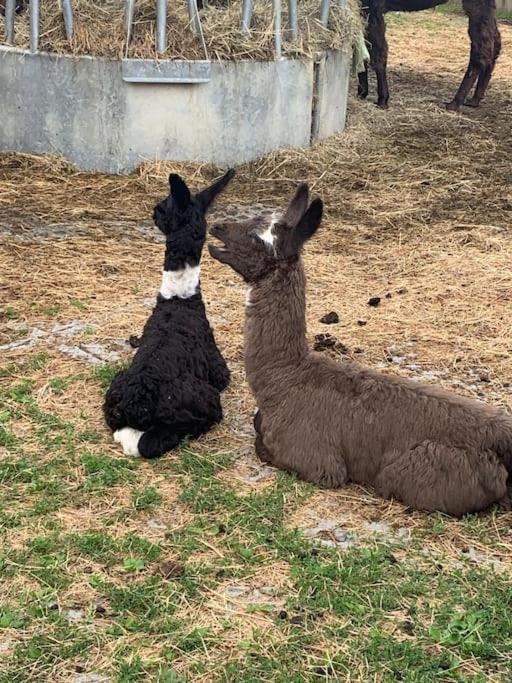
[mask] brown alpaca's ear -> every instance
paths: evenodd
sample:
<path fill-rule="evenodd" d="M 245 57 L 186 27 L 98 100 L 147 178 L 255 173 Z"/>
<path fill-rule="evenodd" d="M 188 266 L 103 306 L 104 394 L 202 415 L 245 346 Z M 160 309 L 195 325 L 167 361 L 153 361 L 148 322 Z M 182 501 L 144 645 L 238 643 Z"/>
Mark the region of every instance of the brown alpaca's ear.
<path fill-rule="evenodd" d="M 312 237 L 318 229 L 321 223 L 323 214 L 323 203 L 321 199 L 317 198 L 311 204 L 300 220 L 293 232 L 294 242 L 298 247 L 299 250 L 304 243 Z"/>
<path fill-rule="evenodd" d="M 291 200 L 282 220 L 288 227 L 295 228 L 305 213 L 308 207 L 309 195 L 309 189 L 307 183 L 301 183 L 296 190 L 295 194 Z"/>

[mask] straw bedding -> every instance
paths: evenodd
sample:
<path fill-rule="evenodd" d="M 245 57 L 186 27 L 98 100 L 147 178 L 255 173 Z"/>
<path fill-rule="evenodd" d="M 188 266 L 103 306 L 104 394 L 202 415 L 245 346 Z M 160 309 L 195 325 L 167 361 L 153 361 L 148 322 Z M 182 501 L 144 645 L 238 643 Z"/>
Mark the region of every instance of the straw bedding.
<path fill-rule="evenodd" d="M 124 0 L 74 0 L 75 35 L 71 45 L 66 38 L 61 10 L 56 0 L 41 0 L 41 33 L 39 49 L 43 51 L 113 57 L 155 58 L 155 27 L 156 13 L 154 0 L 137 0 L 135 8 L 133 40 L 127 47 L 124 24 Z M 232 60 L 251 59 L 266 60 L 274 58 L 272 3 L 265 0 L 255 0 L 251 35 L 247 35 L 241 32 L 241 2 L 233 1 L 211 5 L 206 3 L 200 15 L 206 44 L 210 58 Z M 350 51 L 354 37 L 361 27 L 358 0 L 350 0 L 346 9 L 341 9 L 337 3 L 333 3 L 328 29 L 322 28 L 319 19 L 319 0 L 302 0 L 298 3 L 299 39 L 293 42 L 284 38 L 283 51 L 286 56 L 311 57 L 315 52 L 329 48 Z M 204 59 L 201 42 L 194 35 L 191 29 L 185 0 L 169 4 L 167 24 L 168 51 L 159 58 L 182 59 Z M 30 44 L 29 35 L 28 12 L 16 20 L 15 46 L 27 48 Z M 0 37 L 4 33 L 3 17 L 0 17 Z M 283 14 L 283 28 L 287 21 L 286 10 Z"/>

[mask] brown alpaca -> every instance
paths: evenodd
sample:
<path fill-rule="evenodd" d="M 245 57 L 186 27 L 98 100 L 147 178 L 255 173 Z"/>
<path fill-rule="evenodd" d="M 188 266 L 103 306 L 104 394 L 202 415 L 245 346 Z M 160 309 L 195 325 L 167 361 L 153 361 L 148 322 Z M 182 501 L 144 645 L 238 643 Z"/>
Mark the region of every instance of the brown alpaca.
<path fill-rule="evenodd" d="M 297 473 L 303 479 L 328 487 L 339 487 L 350 481 L 372 486 L 385 498 L 394 497 L 415 508 L 430 511 L 437 510 L 458 516 L 507 501 L 507 480 L 512 468 L 512 417 L 498 409 L 435 387 L 402 378 L 384 375 L 347 360 L 340 364 L 308 349 L 306 338 L 305 305 L 305 276 L 300 255 L 303 245 L 318 229 L 322 216 L 322 202 L 316 198 L 308 208 L 308 187 L 302 184 L 285 213 L 268 224 L 268 219 L 256 218 L 239 223 L 227 222 L 215 225 L 211 233 L 223 243 L 222 247 L 209 244 L 211 255 L 240 274 L 248 284 L 245 335 L 245 361 L 247 377 L 259 407 L 255 418 L 256 450 L 260 458 L 280 468 Z"/>
<path fill-rule="evenodd" d="M 448 110 L 457 111 L 463 104 L 477 108 L 484 96 L 501 49 L 501 39 L 496 20 L 496 9 L 495 0 L 462 0 L 463 8 L 468 18 L 468 31 L 471 43 L 469 64 L 460 86 L 452 101 L 445 106 Z M 387 108 L 389 97 L 387 78 L 387 67 L 388 47 L 385 34 L 386 30 L 384 14 L 389 11 L 421 11 L 447 2 L 447 0 L 369 0 L 363 9 L 363 13 L 368 19 L 366 34 L 368 40 L 372 67 L 377 75 L 378 103 L 380 107 Z M 366 98 L 368 94 L 368 67 L 359 77 L 358 95 L 362 98 Z M 471 98 L 467 98 L 476 81 L 477 85 L 474 94 Z"/>

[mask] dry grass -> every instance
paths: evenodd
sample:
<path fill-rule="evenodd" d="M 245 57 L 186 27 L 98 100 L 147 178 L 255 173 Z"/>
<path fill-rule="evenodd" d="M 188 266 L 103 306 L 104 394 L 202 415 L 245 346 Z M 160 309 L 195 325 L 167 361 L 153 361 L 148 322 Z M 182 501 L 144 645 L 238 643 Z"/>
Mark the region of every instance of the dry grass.
<path fill-rule="evenodd" d="M 155 43 L 155 29 L 156 13 L 154 0 L 142 0 L 136 3 L 132 43 L 127 47 L 124 25 L 124 2 L 120 0 L 75 0 L 74 5 L 75 32 L 71 45 L 66 38 L 61 10 L 55 0 L 41 0 L 40 50 L 59 53 L 84 54 L 109 57 L 135 57 L 156 58 Z M 274 58 L 274 46 L 272 4 L 263 0 L 257 0 L 254 4 L 252 31 L 249 36 L 241 32 L 241 3 L 228 1 L 224 6 L 206 5 L 201 14 L 204 38 L 211 59 L 255 59 L 266 60 Z M 300 38 L 296 41 L 284 40 L 284 54 L 291 56 L 312 56 L 315 52 L 330 48 L 350 51 L 355 34 L 361 27 L 357 0 L 351 0 L 346 9 L 333 5 L 328 29 L 323 28 L 319 21 L 319 4 L 314 0 L 304 0 L 299 3 L 298 15 Z M 202 44 L 192 32 L 185 2 L 175 3 L 169 8 L 167 37 L 168 51 L 159 58 L 180 59 L 204 59 Z M 28 48 L 30 43 L 27 13 L 17 19 L 15 41 L 17 47 Z M 3 18 L 0 17 L 0 36 L 3 32 Z M 283 27 L 286 20 L 286 13 L 283 17 Z"/>

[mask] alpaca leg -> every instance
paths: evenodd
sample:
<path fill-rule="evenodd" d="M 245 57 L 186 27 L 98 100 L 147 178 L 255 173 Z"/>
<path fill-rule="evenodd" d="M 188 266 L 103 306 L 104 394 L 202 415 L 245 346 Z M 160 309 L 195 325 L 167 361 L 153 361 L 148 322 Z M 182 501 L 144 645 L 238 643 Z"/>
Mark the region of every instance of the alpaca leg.
<path fill-rule="evenodd" d="M 141 456 L 148 459 L 151 459 L 159 457 L 175 448 L 181 442 L 181 437 L 175 433 L 172 427 L 165 425 L 155 425 L 143 433 L 138 443 L 138 450 Z"/>
<path fill-rule="evenodd" d="M 480 74 L 480 70 L 474 67 L 470 62 L 463 79 L 452 101 L 445 105 L 448 111 L 458 111 L 460 107 L 464 102 L 467 96 Z"/>
<path fill-rule="evenodd" d="M 473 107 L 478 107 L 485 94 L 493 73 L 495 65 L 501 51 L 501 37 L 496 25 L 494 36 L 493 54 L 492 63 L 481 72 L 479 77 L 474 95 L 472 98 L 466 100 L 464 104 Z"/>
<path fill-rule="evenodd" d="M 369 91 L 368 78 L 368 65 L 365 64 L 365 71 L 358 74 L 358 97 L 362 99 L 366 99 L 368 95 Z"/>
<path fill-rule="evenodd" d="M 383 108 L 388 108 L 389 92 L 387 80 L 387 69 L 388 47 L 386 36 L 386 27 L 384 17 L 384 3 L 380 0 L 373 0 L 370 5 L 368 24 L 368 38 L 370 45 L 371 64 L 377 76 L 377 84 L 378 96 L 377 105 Z"/>
<path fill-rule="evenodd" d="M 258 458 L 264 463 L 272 465 L 273 463 L 273 458 L 270 452 L 265 446 L 263 442 L 263 437 L 257 433 L 255 441 L 255 451 Z"/>
<path fill-rule="evenodd" d="M 264 444 L 262 435 L 261 430 L 261 424 L 262 420 L 261 413 L 258 409 L 253 420 L 253 425 L 256 433 L 255 446 L 255 451 L 257 456 L 261 461 L 265 463 L 272 464 L 273 457 Z"/>
<path fill-rule="evenodd" d="M 387 77 L 387 65 L 385 64 L 376 68 L 377 83 L 378 95 L 377 105 L 380 107 L 385 109 L 388 108 L 389 95 L 389 91 Z"/>
<path fill-rule="evenodd" d="M 128 426 L 126 426 L 113 432 L 113 437 L 115 442 L 120 444 L 125 455 L 133 457 L 140 457 L 139 443 L 144 432 L 141 431 Z"/>
<path fill-rule="evenodd" d="M 302 479 L 318 485 L 324 488 L 335 488 L 342 487 L 346 483 L 348 478 L 347 469 L 343 458 L 336 454 L 330 455 L 324 451 L 317 458 L 306 449 L 302 454 L 298 454 L 292 444 L 289 448 L 283 447 L 278 454 L 271 452 L 264 442 L 262 426 L 262 418 L 261 413 L 258 409 L 254 417 L 254 428 L 256 432 L 255 449 L 259 459 L 280 469 L 297 474 Z M 308 444 L 308 434 L 304 434 L 302 440 L 296 431 L 293 436 L 298 438 L 299 443 Z"/>
<path fill-rule="evenodd" d="M 222 409 L 218 390 L 205 381 L 189 378 L 182 383 L 175 382 L 173 385 L 162 387 L 157 409 L 154 414 L 154 422 L 160 425 L 167 425 L 174 433 L 182 438 L 189 437 L 196 438 L 210 430 L 214 425 L 222 420 Z M 172 400 L 166 398 L 172 396 Z"/>
<path fill-rule="evenodd" d="M 503 499 L 507 492 L 507 471 L 499 461 L 494 452 L 488 451 L 474 453 L 435 442 L 426 441 L 405 453 L 389 453 L 386 458 L 387 463 L 376 478 L 375 487 L 378 493 L 386 498 L 395 498 L 414 508 L 429 511 L 438 511 L 457 516 L 482 510 Z"/>
<path fill-rule="evenodd" d="M 475 108 L 479 107 L 481 100 L 484 95 L 492 74 L 492 67 L 487 67 L 480 72 L 477 83 L 474 95 L 464 101 L 464 105 Z"/>

